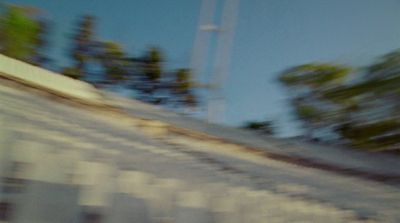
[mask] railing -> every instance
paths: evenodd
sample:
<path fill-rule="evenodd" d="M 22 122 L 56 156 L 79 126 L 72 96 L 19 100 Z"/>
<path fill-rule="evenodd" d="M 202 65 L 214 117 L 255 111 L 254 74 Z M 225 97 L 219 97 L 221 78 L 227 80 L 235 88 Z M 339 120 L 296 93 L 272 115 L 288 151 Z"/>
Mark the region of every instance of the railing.
<path fill-rule="evenodd" d="M 22 81 L 25 83 L 56 92 L 64 95 L 82 100 L 89 101 L 93 103 L 100 103 L 102 98 L 101 94 L 91 85 L 87 83 L 67 77 L 57 73 L 35 66 L 29 64 L 6 56 L 0 54 L 0 78 L 1 76 L 15 80 Z"/>

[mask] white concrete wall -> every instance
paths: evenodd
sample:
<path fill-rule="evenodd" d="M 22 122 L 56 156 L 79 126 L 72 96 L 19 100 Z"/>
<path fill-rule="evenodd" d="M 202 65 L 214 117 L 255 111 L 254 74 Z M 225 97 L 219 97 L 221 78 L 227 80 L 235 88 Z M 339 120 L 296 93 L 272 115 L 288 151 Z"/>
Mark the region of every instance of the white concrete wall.
<path fill-rule="evenodd" d="M 34 85 L 52 90 L 73 97 L 83 100 L 89 101 L 93 103 L 100 103 L 102 98 L 100 94 L 94 87 L 87 83 L 67 77 L 57 73 L 52 72 L 48 70 L 35 66 L 29 64 L 6 56 L 0 54 L 0 76 L 4 76 L 15 79 L 18 79 Z"/>

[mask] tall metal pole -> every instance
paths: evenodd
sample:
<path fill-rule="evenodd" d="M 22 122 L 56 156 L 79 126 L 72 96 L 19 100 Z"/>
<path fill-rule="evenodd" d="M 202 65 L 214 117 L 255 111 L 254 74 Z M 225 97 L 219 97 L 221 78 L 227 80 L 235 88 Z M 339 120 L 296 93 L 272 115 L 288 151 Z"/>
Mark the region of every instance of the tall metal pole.
<path fill-rule="evenodd" d="M 215 30 L 214 20 L 216 7 L 216 0 L 202 0 L 202 2 L 199 19 L 198 27 L 195 39 L 190 66 L 195 77 L 200 77 L 198 76 L 203 75 L 206 59 L 207 54 L 210 48 L 210 43 L 211 35 Z"/>
<path fill-rule="evenodd" d="M 210 56 L 210 40 L 213 33 L 217 34 L 217 40 L 215 54 L 215 61 L 213 61 L 210 82 L 205 85 L 208 89 L 206 108 L 207 112 L 205 115 L 209 122 L 218 123 L 224 123 L 225 103 L 225 99 L 223 91 L 224 82 L 228 73 L 231 49 L 233 41 L 237 15 L 239 0 L 223 0 L 223 6 L 220 19 L 219 19 L 218 23 L 214 21 L 216 16 L 216 9 L 218 0 L 203 0 L 200 15 L 198 28 L 194 45 L 191 63 L 192 71 L 196 77 L 198 77 L 205 74 L 205 68 L 210 59 L 207 58 Z"/>
<path fill-rule="evenodd" d="M 208 116 L 207 118 L 209 122 L 218 123 L 222 124 L 225 123 L 225 105 L 226 101 L 224 91 L 224 84 L 229 72 L 230 58 L 233 41 L 235 32 L 236 22 L 238 11 L 239 0 L 225 0 L 224 2 L 221 20 L 220 23 L 220 31 L 218 35 L 216 54 L 214 65 L 214 68 L 211 79 L 211 86 L 214 86 L 210 89 L 210 93 L 208 101 Z"/>

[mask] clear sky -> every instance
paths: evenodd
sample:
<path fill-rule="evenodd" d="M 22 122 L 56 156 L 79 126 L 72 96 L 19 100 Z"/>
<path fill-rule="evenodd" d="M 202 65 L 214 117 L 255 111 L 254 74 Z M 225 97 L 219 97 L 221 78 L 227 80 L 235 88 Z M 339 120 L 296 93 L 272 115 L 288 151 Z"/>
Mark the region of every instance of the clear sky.
<path fill-rule="evenodd" d="M 272 119 L 278 123 L 281 134 L 285 136 L 296 134 L 299 130 L 293 122 L 287 102 L 287 95 L 285 89 L 277 83 L 276 78 L 279 72 L 291 66 L 315 61 L 334 62 L 358 66 L 366 65 L 382 55 L 400 47 L 400 0 L 241 0 L 229 76 L 226 83 L 227 111 L 226 115 L 228 124 L 238 125 L 247 120 Z M 101 39 L 121 42 L 132 55 L 140 55 L 148 45 L 157 45 L 164 49 L 170 67 L 188 67 L 196 30 L 201 0 L 9 0 L 5 2 L 31 5 L 41 8 L 52 22 L 50 55 L 57 60 L 60 66 L 69 62 L 66 52 L 69 43 L 67 37 L 71 33 L 79 15 L 92 14 L 98 18 L 97 34 Z"/>

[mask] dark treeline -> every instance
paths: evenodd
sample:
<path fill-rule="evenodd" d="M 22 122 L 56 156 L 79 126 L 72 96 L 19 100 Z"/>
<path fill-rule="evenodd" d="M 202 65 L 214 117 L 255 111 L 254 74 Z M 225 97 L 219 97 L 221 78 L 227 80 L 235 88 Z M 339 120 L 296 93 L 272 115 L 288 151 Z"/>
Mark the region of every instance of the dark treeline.
<path fill-rule="evenodd" d="M 308 141 L 317 141 L 325 144 L 344 145 L 350 147 L 374 151 L 385 151 L 400 152 L 400 49 L 383 56 L 376 62 L 364 68 L 354 68 L 345 65 L 330 63 L 312 63 L 300 65 L 284 70 L 279 76 L 278 80 L 287 88 L 293 113 L 302 124 L 304 135 L 299 137 Z M 265 121 L 255 121 L 247 123 L 242 127 L 265 134 L 274 134 L 275 127 L 270 120 Z"/>
<path fill-rule="evenodd" d="M 64 68 L 62 73 L 71 77 L 88 81 L 99 87 L 106 87 L 116 85 L 135 90 L 138 99 L 155 104 L 167 104 L 174 107 L 192 107 L 196 105 L 196 98 L 194 94 L 191 74 L 189 69 L 182 68 L 175 71 L 166 71 L 163 66 L 166 60 L 160 48 L 156 47 L 150 47 L 142 56 L 138 57 L 130 56 L 122 46 L 122 45 L 112 41 L 102 41 L 95 33 L 96 19 L 91 16 L 83 16 L 77 23 L 71 39 L 71 46 L 69 54 L 73 61 L 73 66 Z M 91 73 L 89 68 L 94 66 L 100 68 L 101 72 L 95 73 Z"/>
<path fill-rule="evenodd" d="M 131 90 L 137 99 L 150 103 L 168 106 L 174 108 L 194 108 L 199 101 L 194 92 L 194 86 L 190 70 L 186 68 L 169 71 L 164 68 L 166 60 L 162 51 L 159 47 L 149 47 L 143 55 L 138 57 L 131 56 L 121 44 L 113 41 L 106 41 L 97 36 L 95 30 L 97 25 L 95 16 L 84 15 L 73 24 L 75 28 L 66 37 L 70 43 L 67 54 L 72 61 L 72 65 L 63 67 L 60 71 L 64 75 L 89 82 L 100 88 L 107 88 L 118 87 Z M 52 60 L 46 56 L 45 50 L 48 46 L 49 23 L 39 10 L 31 7 L 14 5 L 1 5 L 0 16 L 0 53 L 38 66 L 47 67 Z"/>

